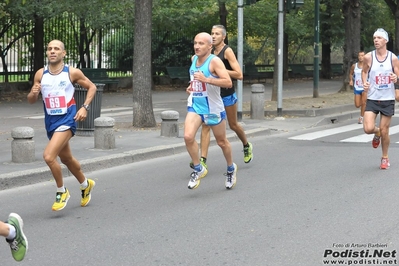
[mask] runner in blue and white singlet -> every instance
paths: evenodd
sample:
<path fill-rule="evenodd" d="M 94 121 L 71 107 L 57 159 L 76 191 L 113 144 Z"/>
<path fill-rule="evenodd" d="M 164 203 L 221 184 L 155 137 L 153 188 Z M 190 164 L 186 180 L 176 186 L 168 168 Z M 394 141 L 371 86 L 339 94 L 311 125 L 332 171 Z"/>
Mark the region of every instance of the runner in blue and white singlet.
<path fill-rule="evenodd" d="M 76 105 L 74 97 L 74 93 L 75 89 L 70 80 L 69 73 L 69 66 L 65 64 L 60 74 L 54 75 L 50 73 L 47 66 L 45 66 L 41 82 L 41 88 L 45 117 L 45 126 L 49 138 L 57 131 L 64 131 L 70 129 L 75 135 L 76 128 L 76 124 L 74 117 L 76 114 Z"/>
<path fill-rule="evenodd" d="M 201 179 L 207 175 L 207 167 L 200 163 L 199 152 L 199 147 L 196 139 L 196 135 L 199 128 L 203 123 L 210 125 L 217 143 L 222 150 L 227 164 L 227 169 L 225 185 L 226 189 L 231 189 L 236 185 L 237 166 L 233 161 L 231 146 L 226 135 L 226 115 L 222 99 L 220 93 L 220 87 L 231 87 L 232 83 L 231 79 L 221 59 L 216 56 L 211 54 L 212 46 L 212 39 L 211 35 L 205 32 L 201 32 L 194 37 L 194 50 L 195 54 L 192 58 L 192 64 L 189 70 L 190 78 L 190 84 L 185 91 L 189 93 L 188 102 L 187 113 L 184 124 L 184 139 L 187 150 L 191 158 L 193 171 L 190 175 L 190 179 L 188 185 L 188 189 L 194 189 L 198 187 Z"/>
<path fill-rule="evenodd" d="M 219 122 L 226 117 L 223 103 L 222 99 L 220 95 L 220 87 L 206 83 L 194 80 L 194 73 L 197 71 L 201 71 L 205 77 L 212 78 L 216 78 L 209 70 L 209 64 L 212 59 L 215 55 L 210 54 L 206 60 L 202 65 L 198 67 L 196 66 L 198 57 L 196 56 L 193 57 L 192 64 L 189 71 L 190 73 L 190 80 L 191 92 L 188 98 L 188 111 L 193 111 L 201 116 L 204 123 L 208 115 L 215 115 L 215 117 L 219 117 Z"/>

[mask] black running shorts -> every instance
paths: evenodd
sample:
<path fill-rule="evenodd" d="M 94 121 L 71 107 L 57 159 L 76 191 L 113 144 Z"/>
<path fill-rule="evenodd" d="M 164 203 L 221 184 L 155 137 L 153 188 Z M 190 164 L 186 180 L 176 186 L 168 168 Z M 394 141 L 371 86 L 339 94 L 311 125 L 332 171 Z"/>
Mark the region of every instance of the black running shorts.
<path fill-rule="evenodd" d="M 377 101 L 379 100 L 370 100 L 368 99 L 366 103 L 365 111 L 371 111 L 376 114 L 377 114 L 381 113 L 382 115 L 387 116 L 389 117 L 394 115 L 395 105 L 395 100 Z"/>

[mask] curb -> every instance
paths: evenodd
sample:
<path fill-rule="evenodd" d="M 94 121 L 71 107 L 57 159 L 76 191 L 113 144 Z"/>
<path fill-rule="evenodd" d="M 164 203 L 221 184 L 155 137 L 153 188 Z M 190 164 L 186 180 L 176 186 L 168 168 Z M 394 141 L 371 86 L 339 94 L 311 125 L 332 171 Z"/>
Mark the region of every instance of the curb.
<path fill-rule="evenodd" d="M 308 117 L 312 117 L 330 115 L 335 113 L 339 114 L 343 112 L 356 112 L 357 108 L 355 108 L 353 104 L 349 104 L 351 105 L 345 105 L 334 107 L 324 108 L 320 108 L 296 110 L 282 110 L 282 114 L 285 115 L 291 116 Z M 272 116 L 276 115 L 276 111 L 265 111 L 265 116 Z"/>
<path fill-rule="evenodd" d="M 156 146 L 154 147 L 129 151 L 118 154 L 109 155 L 95 158 L 82 160 L 80 161 L 81 167 L 84 173 L 89 173 L 91 172 L 109 168 L 133 163 L 182 153 L 187 151 L 184 142 L 177 144 Z M 54 179 L 49 168 L 46 166 L 35 169 L 19 171 L 0 175 L 0 190 L 10 189 L 15 187 L 29 185 Z M 271 129 L 264 127 L 266 128 L 259 128 L 245 131 L 248 137 L 254 137 L 264 135 L 271 135 Z M 226 136 L 230 142 L 240 141 L 235 133 L 231 133 Z M 61 164 L 63 177 L 73 176 L 66 167 L 65 165 Z M 215 137 L 211 137 L 210 145 L 216 145 Z"/>

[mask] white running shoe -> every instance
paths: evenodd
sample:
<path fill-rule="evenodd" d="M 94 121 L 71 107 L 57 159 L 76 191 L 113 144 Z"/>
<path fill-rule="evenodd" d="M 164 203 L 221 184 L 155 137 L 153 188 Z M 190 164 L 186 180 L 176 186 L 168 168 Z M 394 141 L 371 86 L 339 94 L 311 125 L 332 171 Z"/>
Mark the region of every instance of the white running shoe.
<path fill-rule="evenodd" d="M 195 171 L 191 173 L 190 178 L 188 185 L 189 190 L 190 189 L 194 189 L 198 187 L 200 183 L 200 179 L 206 176 L 208 172 L 208 171 L 205 167 L 201 166 L 201 168 L 202 168 L 200 172 L 197 172 Z"/>
<path fill-rule="evenodd" d="M 234 187 L 236 185 L 237 177 L 237 172 L 238 168 L 236 164 L 234 163 L 233 162 L 234 167 L 234 171 L 232 172 L 227 172 L 226 177 L 226 181 L 225 183 L 226 189 L 230 189 Z"/>

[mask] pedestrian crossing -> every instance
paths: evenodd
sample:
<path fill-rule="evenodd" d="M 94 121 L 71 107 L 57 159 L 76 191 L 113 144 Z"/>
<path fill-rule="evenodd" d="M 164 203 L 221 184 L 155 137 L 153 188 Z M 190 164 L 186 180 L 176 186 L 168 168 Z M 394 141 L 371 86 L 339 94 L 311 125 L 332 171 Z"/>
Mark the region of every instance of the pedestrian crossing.
<path fill-rule="evenodd" d="M 287 139 L 294 140 L 310 141 L 319 140 L 331 140 L 344 143 L 371 143 L 374 136 L 373 134 L 365 134 L 363 130 L 363 125 L 359 124 L 350 124 L 347 125 L 326 129 L 316 131 L 309 133 L 302 134 L 290 137 Z M 394 125 L 396 126 L 391 126 L 389 131 L 391 139 L 391 143 L 399 143 L 399 125 Z"/>
<path fill-rule="evenodd" d="M 101 111 L 101 115 L 99 116 L 106 117 L 115 117 L 126 116 L 130 115 L 133 116 L 133 107 L 113 107 L 111 108 L 102 108 Z M 35 115 L 33 116 L 23 116 L 22 118 L 35 120 L 36 119 L 44 119 L 44 115 Z M 169 110 L 171 109 L 165 108 L 153 108 L 154 113 L 159 113 L 163 111 Z"/>

